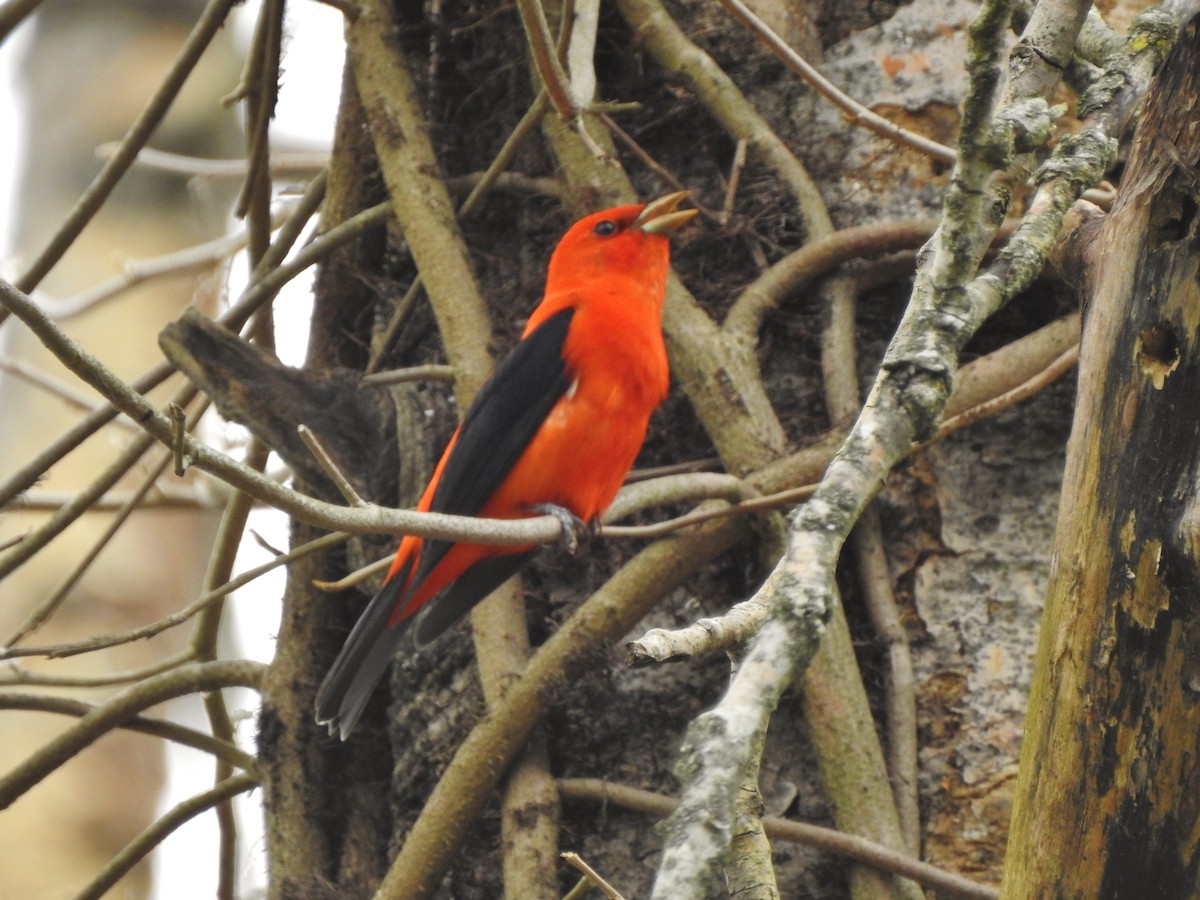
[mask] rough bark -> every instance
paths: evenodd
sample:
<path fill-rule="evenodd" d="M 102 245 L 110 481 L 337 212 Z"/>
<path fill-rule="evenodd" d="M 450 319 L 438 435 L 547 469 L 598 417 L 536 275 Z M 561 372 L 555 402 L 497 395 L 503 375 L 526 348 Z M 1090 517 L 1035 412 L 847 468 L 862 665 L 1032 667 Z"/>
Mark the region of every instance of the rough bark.
<path fill-rule="evenodd" d="M 1196 125 L 1200 96 L 1200 32 L 1193 20 L 1162 71 L 1142 116 L 1119 198 L 1098 238 L 1081 348 L 1079 393 L 1069 448 L 1051 578 L 1031 695 L 1003 887 L 1004 896 L 1195 897 L 1200 873 L 1200 769 L 1196 745 L 1200 727 L 1195 661 L 1200 657 L 1196 530 L 1200 423 L 1195 414 L 1200 377 L 1200 305 L 1196 191 L 1200 141 Z"/>
<path fill-rule="evenodd" d="M 899 312 L 898 291 L 871 288 L 906 275 L 899 257 L 875 267 L 860 258 L 908 247 L 946 186 L 946 166 L 867 134 L 812 94 L 714 3 L 671 0 L 661 7 L 629 0 L 601 8 L 599 41 L 588 51 L 602 100 L 637 101 L 638 108 L 602 108 L 639 146 L 613 138 L 611 158 L 592 154 L 608 137 L 597 108 L 585 115 L 593 146 L 555 113 L 510 144 L 517 121 L 538 123 L 522 29 L 515 7 L 367 1 L 338 4 L 352 14 L 351 53 L 335 147 L 326 184 L 323 232 L 387 198 L 397 209 L 325 259 L 318 275 L 307 371 L 295 372 L 193 316 L 167 333 L 169 352 L 230 417 L 246 423 L 292 463 L 303 491 L 332 496 L 292 430 L 301 420 L 313 427 L 365 498 L 390 505 L 411 506 L 458 414 L 445 382 L 413 382 L 387 394 L 360 387 L 359 371 L 449 361 L 466 393 L 516 337 L 540 293 L 548 252 L 572 216 L 619 198 L 652 197 L 682 183 L 710 213 L 674 240 L 677 281 L 665 317 L 676 385 L 654 424 L 641 462 L 651 466 L 719 455 L 728 471 L 748 476 L 743 493 L 793 487 L 818 479 L 859 399 L 853 386 L 822 403 L 820 281 L 831 270 L 797 248 L 837 247 L 865 295 L 838 360 L 870 379 Z M 312 723 L 312 694 L 371 587 L 328 595 L 311 587 L 391 552 L 394 538 L 365 538 L 291 565 L 276 658 L 264 683 L 259 745 L 272 897 L 368 897 L 380 884 L 407 900 L 421 893 L 460 898 L 565 893 L 576 876 L 556 865 L 554 834 L 516 851 L 513 837 L 548 829 L 558 774 L 674 793 L 672 769 L 686 725 L 717 697 L 730 673 L 724 654 L 641 670 L 623 666 L 614 647 L 632 628 L 688 626 L 748 596 L 779 552 L 780 516 L 761 513 L 713 521 L 649 545 L 616 537 L 593 542 L 579 559 L 548 549 L 527 571 L 524 593 L 533 658 L 504 699 L 496 696 L 513 675 L 479 677 L 465 627 L 427 654 L 399 661 L 348 745 L 329 738 Z M 1049 496 L 1057 487 L 1064 390 L 971 430 L 910 462 L 883 500 L 884 535 L 917 666 L 926 857 L 978 876 L 998 872 L 1037 592 L 1046 562 Z M 814 60 L 829 47 L 825 71 L 875 108 L 914 129 L 953 140 L 966 23 L 976 7 L 961 0 L 787 6 L 761 0 L 758 11 L 793 34 Z M 860 758 L 876 784 L 876 799 L 856 804 L 873 834 L 885 835 L 886 778 L 863 738 L 838 736 L 846 705 L 802 699 L 786 692 L 772 721 L 757 779 L 765 813 L 825 823 L 866 795 L 849 779 L 819 777 L 821 753 L 836 766 Z M 561 850 L 575 850 L 628 896 L 647 896 L 661 839 L 647 813 L 619 808 L 613 797 L 573 797 L 562 805 Z M 892 876 L 774 838 L 745 841 L 753 866 L 723 857 L 729 883 L 824 900 L 891 890 Z M 848 624 L 826 646 L 844 673 L 865 683 L 829 691 L 837 702 L 853 695 L 868 733 L 890 655 L 866 620 L 852 573 L 837 572 Z M 1041 285 L 967 352 L 996 348 L 1063 312 L 1058 290 Z M 498 803 L 495 788 L 539 721 L 547 749 L 530 754 L 540 785 L 531 802 Z M 1049 360 L 1021 369 L 1005 354 L 1005 363 L 962 371 L 967 405 L 1023 382 Z M 450 214 L 462 184 L 475 184 L 505 145 L 508 172 L 470 213 Z M 1171 343 L 1153 329 L 1140 345 L 1145 366 Z M 747 782 L 744 834 L 755 833 L 758 799 Z M 790 291 L 741 293 L 750 283 L 791 283 Z M 852 239 L 833 229 L 872 222 Z M 261 80 L 246 89 L 261 100 L 272 92 Z M 1159 363 L 1166 391 L 1180 374 Z M 296 544 L 318 533 L 297 524 Z M 247 72 L 267 70 L 262 51 Z M 418 272 L 430 295 L 412 289 Z"/>

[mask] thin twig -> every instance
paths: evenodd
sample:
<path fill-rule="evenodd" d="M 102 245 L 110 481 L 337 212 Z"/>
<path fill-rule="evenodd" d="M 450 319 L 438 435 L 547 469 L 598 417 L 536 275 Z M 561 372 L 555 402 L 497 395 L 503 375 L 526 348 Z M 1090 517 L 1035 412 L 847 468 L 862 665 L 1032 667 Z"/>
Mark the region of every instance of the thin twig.
<path fill-rule="evenodd" d="M 160 453 L 159 459 L 107 524 L 104 532 L 92 545 L 89 550 L 48 597 L 35 608 L 5 642 L 4 647 L 14 646 L 42 625 L 58 608 L 134 510 L 140 507 L 145 496 L 152 488 L 172 460 L 172 453 Z"/>
<path fill-rule="evenodd" d="M 995 900 L 1000 896 L 998 890 L 899 853 L 875 842 L 828 828 L 767 816 L 762 819 L 769 837 L 817 848 L 919 882 L 949 897 L 966 898 L 970 900 Z M 558 779 L 560 790 L 565 798 L 611 804 L 661 818 L 666 817 L 678 807 L 678 801 L 658 794 L 598 779 Z"/>
<path fill-rule="evenodd" d="M 921 445 L 923 447 L 973 423 L 995 415 L 999 412 L 1033 395 L 1047 387 L 1077 364 L 1080 347 L 1076 344 L 1059 356 L 1043 370 L 1014 388 L 975 406 L 944 421 L 931 441 Z"/>
<path fill-rule="evenodd" d="M 91 413 L 96 411 L 100 405 L 91 397 L 79 391 L 72 386 L 59 381 L 37 368 L 22 360 L 9 357 L 0 357 L 0 370 L 17 377 L 59 399 L 71 407 Z M 126 420 L 119 419 L 118 424 L 124 428 L 132 427 Z"/>
<path fill-rule="evenodd" d="M 9 477 L 0 487 L 0 509 L 6 506 L 40 480 L 53 466 L 119 415 L 120 411 L 110 402 L 76 422 L 72 427 Z M 141 396 L 166 380 L 175 371 L 169 363 L 161 361 L 129 385 L 130 391 Z"/>
<path fill-rule="evenodd" d="M 666 167 L 661 164 L 630 135 L 605 111 L 596 116 L 620 142 L 648 169 L 658 175 L 663 182 L 675 191 L 689 191 L 687 187 L 674 176 Z M 698 209 L 707 219 L 720 222 L 720 215 L 705 208 L 693 197 L 689 197 L 689 202 Z"/>
<path fill-rule="evenodd" d="M 314 433 L 305 424 L 299 424 L 297 430 L 299 435 L 327 475 L 351 506 L 360 508 L 368 506 L 367 502 L 359 495 L 345 474 L 339 469 Z"/>
<path fill-rule="evenodd" d="M 383 387 L 397 384 L 424 381 L 453 382 L 455 372 L 451 366 L 443 364 L 429 364 L 391 370 L 366 375 L 359 381 L 359 388 Z"/>
<path fill-rule="evenodd" d="M 183 438 L 186 433 L 186 414 L 183 408 L 178 403 L 172 402 L 167 408 L 172 427 L 172 433 L 171 456 L 173 464 L 173 474 L 177 477 L 183 477 L 186 471 L 187 465 L 186 455 L 183 448 Z"/>
<path fill-rule="evenodd" d="M 124 261 L 120 274 L 69 298 L 47 301 L 46 306 L 49 313 L 60 321 L 68 320 L 105 302 L 136 286 L 157 278 L 212 270 L 218 263 L 231 257 L 246 247 L 249 233 L 243 229 L 207 242 L 157 257 Z M 293 212 L 296 205 L 295 199 L 282 202 L 272 216 L 272 227 L 279 227 Z"/>
<path fill-rule="evenodd" d="M 240 774 L 231 777 L 177 805 L 157 820 L 130 843 L 76 896 L 73 900 L 99 900 L 126 874 L 174 831 L 196 816 L 258 786 L 258 779 L 248 774 Z"/>
<path fill-rule="evenodd" d="M 664 537 L 679 530 L 717 519 L 791 506 L 809 498 L 816 490 L 817 484 L 808 484 L 763 496 L 718 506 L 707 505 L 681 516 L 647 525 L 633 526 L 603 525 L 599 530 L 598 535 L 609 538 L 644 539 Z"/>
<path fill-rule="evenodd" d="M 799 292 L 801 288 L 822 275 L 851 260 L 872 257 L 904 249 L 915 249 L 925 243 L 938 225 L 935 219 L 912 219 L 873 223 L 845 228 L 811 241 L 779 260 L 743 289 L 727 313 L 723 326 L 726 332 L 744 339 L 757 336 L 765 316 L 785 298 Z"/>
<path fill-rule="evenodd" d="M 794 72 L 799 75 L 816 91 L 842 110 L 852 123 L 861 124 L 876 133 L 898 144 L 912 148 L 941 162 L 952 165 L 957 157 L 953 149 L 903 128 L 875 113 L 838 88 L 795 51 L 739 0 L 719 0 L 729 12 L 740 21 L 766 46 Z"/>
<path fill-rule="evenodd" d="M 20 544 L 0 555 L 0 581 L 29 560 L 81 516 L 90 510 L 94 502 L 111 488 L 136 464 L 155 442 L 154 436 L 144 433 L 133 437 L 121 453 L 91 482 L 72 497 L 71 501 L 58 509 L 42 524 L 26 536 Z"/>
<path fill-rule="evenodd" d="M 245 158 L 223 159 L 200 158 L 146 147 L 140 151 L 135 161 L 136 166 L 184 175 L 214 178 L 242 179 L 246 177 L 248 162 Z M 273 176 L 311 177 L 327 167 L 330 160 L 329 152 L 310 152 L 286 151 L 272 153 L 269 162 L 269 171 Z M 98 159 L 109 159 L 120 145 L 112 143 L 98 145 L 96 152 Z"/>
<path fill-rule="evenodd" d="M 719 468 L 722 462 L 718 456 L 706 458 L 663 465 L 633 469 L 626 477 L 625 483 L 630 484 L 645 480 L 676 474 L 687 474 Z"/>
<path fill-rule="evenodd" d="M 393 348 L 401 333 L 416 307 L 423 287 L 419 272 L 413 279 L 405 293 L 396 304 L 385 327 L 379 334 L 378 338 L 372 341 L 371 355 L 364 369 L 364 379 L 375 377 L 378 368 Z M 448 367 L 452 371 L 452 367 Z"/>
<path fill-rule="evenodd" d="M 864 511 L 851 537 L 863 598 L 875 632 L 887 649 L 888 666 L 885 685 L 886 742 L 888 770 L 905 849 L 913 856 L 919 855 L 921 842 L 918 772 L 918 726 L 916 686 L 908 637 L 893 590 L 877 507 L 873 504 Z"/>
<path fill-rule="evenodd" d="M 214 507 L 213 498 L 208 491 L 173 488 L 159 482 L 150 486 L 150 491 L 140 500 L 140 508 L 179 509 L 210 509 Z M 12 502 L 10 508 L 35 511 L 55 511 L 75 498 L 75 492 L 67 490 L 47 490 L 33 489 L 23 494 Z M 114 492 L 105 493 L 94 502 L 88 511 L 113 511 L 121 509 L 130 502 L 133 492 Z M 204 476 L 210 483 L 217 487 L 222 484 Z M 0 545 L 0 551 L 7 548 Z"/>
<path fill-rule="evenodd" d="M 731 218 L 741 176 L 746 163 L 748 141 L 744 137 L 738 139 L 730 169 L 723 206 L 719 218 L 720 224 L 727 225 Z"/>
<path fill-rule="evenodd" d="M 347 589 L 362 583 L 372 577 L 387 571 L 393 560 L 393 555 L 389 555 L 374 562 L 362 567 L 335 581 L 327 581 L 314 579 L 311 583 L 316 589 L 326 592 L 335 592 Z"/>
<path fill-rule="evenodd" d="M 580 871 L 588 881 L 605 895 L 610 900 L 624 900 L 623 896 L 605 879 L 575 852 L 564 852 L 559 855 L 570 865 Z"/>
<path fill-rule="evenodd" d="M 534 62 L 550 101 L 559 115 L 566 120 L 572 120 L 578 112 L 572 100 L 569 80 L 563 68 L 554 42 L 551 37 L 544 11 L 539 0 L 517 0 L 517 6 Z"/>
<path fill-rule="evenodd" d="M 22 669 L 17 661 L 10 661 L 0 669 L 0 685 L 16 685 L 61 688 L 101 688 L 135 683 L 195 660 L 190 651 L 186 650 L 140 668 L 98 675 L 75 675 L 63 676 Z"/>
<path fill-rule="evenodd" d="M 81 641 L 36 647 L 0 647 L 0 660 L 29 656 L 43 656 L 49 658 L 62 658 L 104 649 L 133 641 L 147 639 L 189 620 L 211 604 L 215 603 L 264 574 L 309 554 L 340 543 L 350 536 L 345 533 L 332 533 L 303 544 L 284 554 L 246 571 L 205 593 L 185 607 L 148 625 L 111 634 L 93 635 Z"/>
<path fill-rule="evenodd" d="M 259 774 L 258 758 L 231 743 L 173 722 L 137 715 L 120 724 L 120 728 L 157 737 L 207 753 L 241 769 L 256 778 Z M 97 706 L 77 699 L 55 695 L 40 695 L 22 691 L 0 691 L 0 709 L 45 712 L 70 716 L 80 719 L 97 711 Z"/>

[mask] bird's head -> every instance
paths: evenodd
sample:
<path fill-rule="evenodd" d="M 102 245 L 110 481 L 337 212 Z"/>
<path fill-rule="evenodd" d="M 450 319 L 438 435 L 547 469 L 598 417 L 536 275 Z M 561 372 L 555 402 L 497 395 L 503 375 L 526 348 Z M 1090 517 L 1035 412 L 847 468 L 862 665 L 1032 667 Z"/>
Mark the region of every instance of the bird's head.
<path fill-rule="evenodd" d="M 604 277 L 631 276 L 656 280 L 665 279 L 669 261 L 668 239 L 670 234 L 697 215 L 697 209 L 677 210 L 678 205 L 688 196 L 686 191 L 668 194 L 649 203 L 616 207 L 591 214 L 576 222 L 562 238 L 551 257 L 548 273 L 548 288 Z"/>

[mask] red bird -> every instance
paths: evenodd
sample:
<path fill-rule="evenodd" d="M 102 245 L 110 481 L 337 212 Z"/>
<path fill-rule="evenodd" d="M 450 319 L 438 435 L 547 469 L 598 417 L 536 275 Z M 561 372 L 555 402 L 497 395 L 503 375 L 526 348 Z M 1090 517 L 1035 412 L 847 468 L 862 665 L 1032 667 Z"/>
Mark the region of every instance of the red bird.
<path fill-rule="evenodd" d="M 489 518 L 524 518 L 558 507 L 585 522 L 594 522 L 611 503 L 641 448 L 650 415 L 668 391 L 668 365 L 660 326 L 669 266 L 668 235 L 696 215 L 696 210 L 675 211 L 687 192 L 677 192 L 647 204 L 618 207 L 590 215 L 572 225 L 551 256 L 543 300 L 531 315 L 522 338 L 481 389 L 449 443 L 416 509 Z M 456 543 L 408 536 L 403 539 L 386 580 L 357 623 L 317 693 L 316 719 L 346 740 L 399 644 L 406 637 L 418 651 L 430 643 L 521 567 L 537 547 Z"/>

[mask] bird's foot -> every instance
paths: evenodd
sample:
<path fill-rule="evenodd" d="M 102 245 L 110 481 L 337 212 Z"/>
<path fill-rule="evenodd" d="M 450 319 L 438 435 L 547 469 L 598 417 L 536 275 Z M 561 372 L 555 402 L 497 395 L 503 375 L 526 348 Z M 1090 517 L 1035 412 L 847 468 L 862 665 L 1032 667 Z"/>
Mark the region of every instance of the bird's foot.
<path fill-rule="evenodd" d="M 586 522 L 564 507 L 551 503 L 535 504 L 532 508 L 535 512 L 553 516 L 559 520 L 562 526 L 561 545 L 570 555 L 574 556 L 579 553 L 581 542 L 588 540 L 595 535 L 597 530 L 595 522 L 591 523 Z"/>

